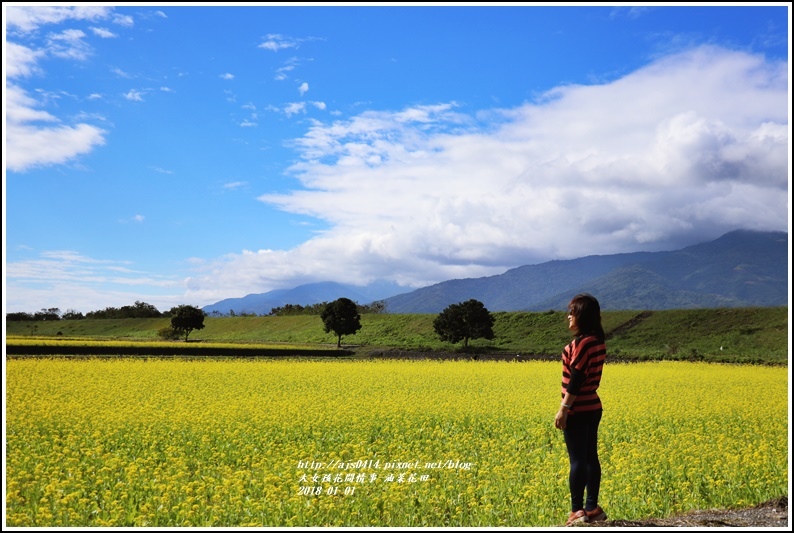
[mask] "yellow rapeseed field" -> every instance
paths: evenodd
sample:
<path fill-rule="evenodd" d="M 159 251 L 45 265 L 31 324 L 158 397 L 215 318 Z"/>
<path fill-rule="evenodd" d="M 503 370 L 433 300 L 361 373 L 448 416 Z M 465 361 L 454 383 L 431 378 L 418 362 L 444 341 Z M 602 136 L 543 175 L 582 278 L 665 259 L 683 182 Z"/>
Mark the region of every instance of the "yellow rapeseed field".
<path fill-rule="evenodd" d="M 6 520 L 8 526 L 551 526 L 563 523 L 568 511 L 568 463 L 562 435 L 552 424 L 559 401 L 560 364 L 543 362 L 449 362 L 246 360 L 109 360 L 9 359 L 6 364 L 7 410 Z M 603 474 L 601 503 L 613 520 L 659 517 L 692 509 L 749 505 L 788 493 L 787 368 L 695 363 L 612 364 L 605 367 L 601 393 L 605 409 L 599 438 Z"/>
<path fill-rule="evenodd" d="M 149 348 L 164 348 L 172 350 L 177 353 L 184 347 L 191 347 L 187 344 L 178 344 L 173 341 L 108 340 L 99 340 L 87 338 L 71 338 L 24 336 L 8 336 L 6 340 L 6 346 L 67 346 L 96 348 L 135 347 L 144 349 Z M 197 348 L 223 348 L 231 350 L 246 349 L 276 349 L 280 350 L 301 349 L 321 350 L 326 349 L 330 351 L 336 348 L 329 346 L 324 347 L 313 344 L 279 343 L 248 343 L 216 342 L 202 342 Z"/>

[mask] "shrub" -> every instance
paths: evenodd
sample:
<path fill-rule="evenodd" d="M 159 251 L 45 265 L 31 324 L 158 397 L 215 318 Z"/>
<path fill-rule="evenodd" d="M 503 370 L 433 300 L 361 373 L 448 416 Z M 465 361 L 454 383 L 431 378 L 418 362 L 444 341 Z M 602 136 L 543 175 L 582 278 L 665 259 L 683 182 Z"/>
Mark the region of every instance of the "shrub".
<path fill-rule="evenodd" d="M 171 326 L 167 326 L 158 330 L 158 335 L 161 339 L 166 340 L 176 340 L 180 338 L 180 333 Z"/>

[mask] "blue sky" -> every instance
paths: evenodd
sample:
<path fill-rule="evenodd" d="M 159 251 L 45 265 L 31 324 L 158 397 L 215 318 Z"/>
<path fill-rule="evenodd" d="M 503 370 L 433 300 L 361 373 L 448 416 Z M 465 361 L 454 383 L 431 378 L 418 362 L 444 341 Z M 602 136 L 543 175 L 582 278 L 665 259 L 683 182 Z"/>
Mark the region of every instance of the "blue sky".
<path fill-rule="evenodd" d="M 291 6 L 53 5 L 4 3 L 4 302 L 6 313 L 54 307 L 85 312 L 144 301 L 164 310 L 178 304 L 205 305 L 224 299 L 319 281 L 364 285 L 380 280 L 396 282 L 407 290 L 450 279 L 496 275 L 516 266 L 597 254 L 675 249 L 712 239 L 735 229 L 790 230 L 789 4 L 654 7 L 500 5 L 496 6 Z"/>

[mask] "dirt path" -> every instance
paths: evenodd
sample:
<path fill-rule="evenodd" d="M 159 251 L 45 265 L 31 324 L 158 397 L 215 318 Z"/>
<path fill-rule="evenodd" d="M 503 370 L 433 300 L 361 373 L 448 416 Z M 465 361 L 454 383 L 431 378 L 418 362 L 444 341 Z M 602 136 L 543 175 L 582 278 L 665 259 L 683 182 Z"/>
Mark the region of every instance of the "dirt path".
<path fill-rule="evenodd" d="M 740 509 L 719 509 L 695 511 L 681 515 L 662 519 L 632 520 L 611 520 L 589 524 L 582 524 L 581 527 L 650 527 L 654 528 L 683 527 L 742 527 L 746 528 L 767 527 L 790 529 L 790 524 L 788 520 L 788 496 L 783 496 L 750 508 Z"/>

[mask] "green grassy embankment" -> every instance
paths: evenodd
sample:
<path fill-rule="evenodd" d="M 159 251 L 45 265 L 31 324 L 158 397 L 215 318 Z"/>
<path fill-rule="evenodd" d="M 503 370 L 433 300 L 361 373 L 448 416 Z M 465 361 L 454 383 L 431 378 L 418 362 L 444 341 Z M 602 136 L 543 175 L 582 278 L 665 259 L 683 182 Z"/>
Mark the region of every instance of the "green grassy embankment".
<path fill-rule="evenodd" d="M 609 311 L 602 313 L 604 329 L 607 333 L 609 354 L 616 359 L 641 360 L 701 360 L 721 362 L 788 363 L 788 308 L 770 308 L 671 310 L 649 312 L 629 311 Z M 325 347 L 336 343 L 335 335 L 325 333 L 319 316 L 296 316 L 266 317 L 206 317 L 204 329 L 191 332 L 188 344 L 221 343 L 310 345 Z M 470 342 L 471 352 L 555 356 L 570 339 L 564 312 L 495 312 L 494 340 L 477 339 Z M 428 314 L 362 315 L 362 329 L 355 335 L 342 337 L 343 347 L 355 347 L 356 353 L 365 354 L 378 350 L 433 351 L 459 351 L 462 346 L 441 342 L 433 331 L 432 323 L 436 315 Z M 12 345 L 16 336 L 66 339 L 146 341 L 157 341 L 157 330 L 169 325 L 169 318 L 156 319 L 78 320 L 43 322 L 6 322 L 7 344 Z M 181 353 L 180 343 L 174 342 L 174 350 Z"/>

